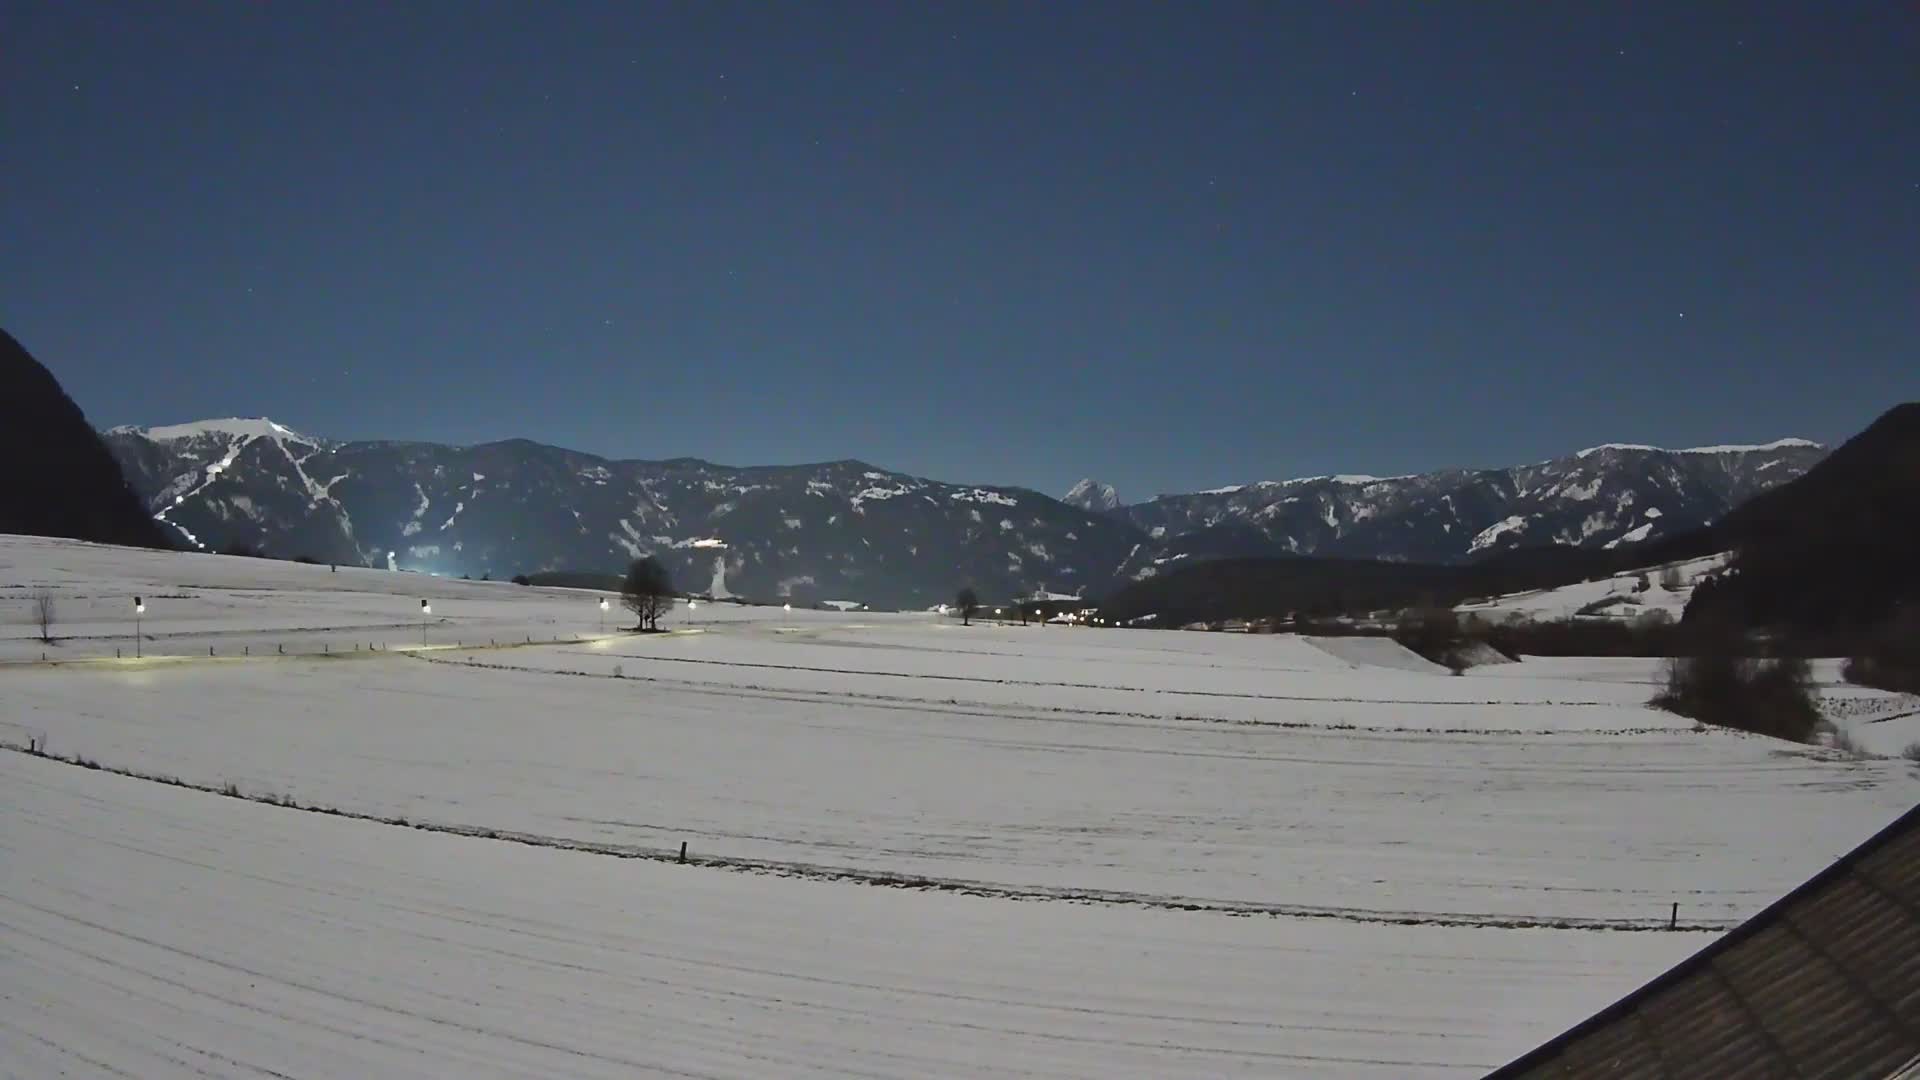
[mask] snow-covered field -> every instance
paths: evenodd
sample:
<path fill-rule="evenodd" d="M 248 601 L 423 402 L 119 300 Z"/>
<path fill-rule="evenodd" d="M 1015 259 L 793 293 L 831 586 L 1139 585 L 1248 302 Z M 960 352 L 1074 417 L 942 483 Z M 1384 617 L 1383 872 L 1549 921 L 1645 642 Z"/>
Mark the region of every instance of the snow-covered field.
<path fill-rule="evenodd" d="M 1654 670 L 1644 662 L 1532 660 L 1451 677 L 1385 641 L 955 624 L 925 617 L 712 606 L 675 610 L 668 636 L 598 636 L 598 595 L 219 557 L 158 554 L 0 537 L 0 742 L 98 762 L 102 770 L 0 753 L 0 1074 L 315 1075 L 1472 1075 L 1512 1057 L 1639 984 L 1818 869 L 1920 799 L 1920 770 L 1909 764 L 1703 731 L 1643 707 Z M 425 825 L 438 832 L 260 805 L 109 770 Z M 148 598 L 146 662 L 110 659 L 128 596 Z M 1893 696 L 1833 687 L 1863 728 L 1898 712 Z M 53 591 L 65 641 L 42 647 L 28 616 L 30 596 Z M 419 599 L 431 600 L 430 649 L 419 649 Z M 1690 931 L 1659 931 L 1674 901 Z M 697 865 L 661 863 L 686 842 Z"/>
<path fill-rule="evenodd" d="M 1725 567 L 1727 555 L 1719 555 L 1624 572 L 1608 577 L 1554 588 L 1507 595 L 1458 606 L 1457 611 L 1499 623 L 1522 618 L 1545 621 L 1574 618 L 1592 605 L 1605 605 L 1588 617 L 1631 620 L 1657 611 L 1678 622 L 1697 582 Z M 1670 568 L 1678 580 L 1663 583 L 1663 579 Z M 1642 579 L 1648 583 L 1645 589 L 1639 588 Z"/>

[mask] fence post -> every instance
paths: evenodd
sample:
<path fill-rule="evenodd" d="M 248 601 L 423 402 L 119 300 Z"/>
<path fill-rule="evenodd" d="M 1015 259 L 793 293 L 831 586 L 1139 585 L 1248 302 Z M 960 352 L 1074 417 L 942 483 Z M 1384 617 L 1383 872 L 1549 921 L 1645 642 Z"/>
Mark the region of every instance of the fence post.
<path fill-rule="evenodd" d="M 1670 930 L 1677 928 L 1677 914 L 1678 904 L 1677 901 L 1672 904 L 1669 927 Z"/>
<path fill-rule="evenodd" d="M 680 847 L 679 858 L 679 863 L 685 863 L 687 860 L 687 852 L 688 844 L 684 839 Z"/>

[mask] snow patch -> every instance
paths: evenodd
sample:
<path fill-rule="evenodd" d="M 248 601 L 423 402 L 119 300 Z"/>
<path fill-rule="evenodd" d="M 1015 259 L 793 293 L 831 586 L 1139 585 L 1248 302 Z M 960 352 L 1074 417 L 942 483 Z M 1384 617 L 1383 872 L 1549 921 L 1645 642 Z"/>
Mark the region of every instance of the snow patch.
<path fill-rule="evenodd" d="M 1654 526 L 1650 521 L 1637 527 L 1608 542 L 1604 545 L 1604 549 L 1613 549 L 1623 544 L 1631 544 L 1640 542 L 1645 540 Z"/>
<path fill-rule="evenodd" d="M 1528 524 L 1527 519 L 1515 514 L 1479 532 L 1470 543 L 1469 552 L 1476 552 L 1487 549 L 1496 543 L 1504 535 L 1524 531 Z"/>
<path fill-rule="evenodd" d="M 974 488 L 951 493 L 949 498 L 956 501 L 985 503 L 1009 506 L 1017 505 L 1017 500 L 1000 493 L 978 488 Z"/>

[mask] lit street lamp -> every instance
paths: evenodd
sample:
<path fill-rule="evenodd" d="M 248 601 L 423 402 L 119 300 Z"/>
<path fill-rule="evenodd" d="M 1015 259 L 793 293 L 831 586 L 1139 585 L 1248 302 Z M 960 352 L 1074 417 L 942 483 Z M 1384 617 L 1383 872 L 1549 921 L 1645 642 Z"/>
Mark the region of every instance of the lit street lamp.
<path fill-rule="evenodd" d="M 603 636 L 605 633 L 605 623 L 606 613 L 609 608 L 609 601 L 605 598 L 601 598 L 598 602 L 598 606 L 600 614 L 600 631 Z"/>
<path fill-rule="evenodd" d="M 140 658 L 142 654 L 142 646 L 141 642 L 142 636 L 140 627 L 141 617 L 144 613 L 145 607 L 142 597 L 135 596 L 134 601 L 134 611 L 136 618 L 136 633 L 135 637 L 136 653 L 136 658 Z"/>
<path fill-rule="evenodd" d="M 428 617 L 431 613 L 431 607 L 428 600 L 422 599 L 420 602 L 420 609 L 422 620 L 422 640 L 423 646 L 427 644 L 428 626 Z"/>
<path fill-rule="evenodd" d="M 697 602 L 689 597 L 688 603 L 689 621 L 689 625 L 694 624 L 694 613 L 697 609 Z"/>

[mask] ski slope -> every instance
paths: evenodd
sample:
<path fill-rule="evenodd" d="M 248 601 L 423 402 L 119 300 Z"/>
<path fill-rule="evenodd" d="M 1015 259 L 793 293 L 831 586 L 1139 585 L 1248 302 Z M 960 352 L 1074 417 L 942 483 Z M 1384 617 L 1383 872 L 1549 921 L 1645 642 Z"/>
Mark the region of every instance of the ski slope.
<path fill-rule="evenodd" d="M 0 537 L 0 743 L 100 764 L 100 769 L 0 752 L 0 1074 L 391 1076 L 810 1075 L 1476 1075 L 1566 1027 L 1759 909 L 1920 799 L 1920 768 L 1694 727 L 1647 708 L 1647 662 L 1529 660 L 1451 678 L 1376 640 L 958 624 L 934 617 L 708 605 L 675 611 L 669 635 L 599 634 L 596 594 Z M 115 609 L 131 594 L 149 597 L 151 660 L 113 659 Z M 41 589 L 71 615 L 45 664 L 25 610 Z M 1862 723 L 1894 723 L 1887 699 L 1837 685 L 1828 692 Z M 404 616 L 425 596 L 435 609 L 425 648 Z"/>

